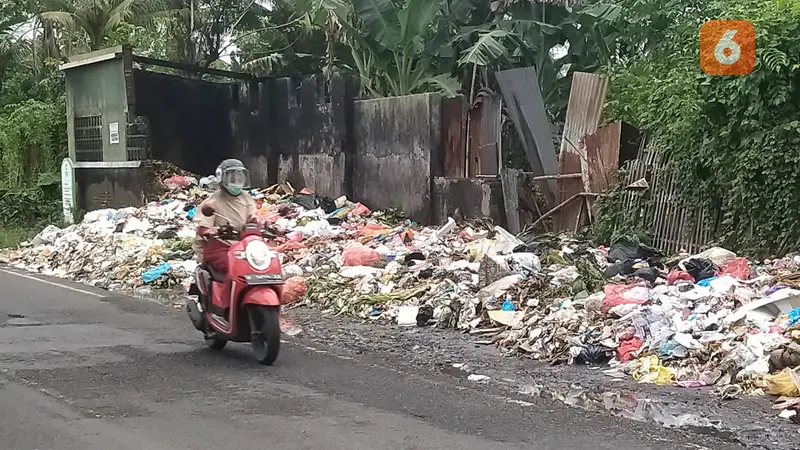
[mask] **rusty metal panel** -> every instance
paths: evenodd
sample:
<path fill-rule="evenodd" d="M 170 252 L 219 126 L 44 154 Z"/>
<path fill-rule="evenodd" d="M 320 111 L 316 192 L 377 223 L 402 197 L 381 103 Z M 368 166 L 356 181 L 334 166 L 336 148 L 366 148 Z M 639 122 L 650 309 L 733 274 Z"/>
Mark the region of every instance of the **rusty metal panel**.
<path fill-rule="evenodd" d="M 583 207 L 583 201 L 574 201 L 570 204 L 565 206 L 553 216 L 553 225 L 554 231 L 573 231 L 579 225 Z M 557 197 L 557 203 L 560 204 L 577 194 L 584 192 L 584 188 L 582 178 L 569 177 L 556 179 L 558 188 Z M 559 155 L 559 174 L 572 174 L 581 172 L 581 158 L 578 152 L 566 152 Z"/>
<path fill-rule="evenodd" d="M 557 204 L 581 192 L 591 192 L 589 167 L 586 149 L 582 147 L 583 136 L 596 133 L 601 119 L 607 86 L 607 79 L 598 75 L 580 72 L 575 72 L 573 76 L 570 95 L 559 157 L 559 174 L 566 174 L 579 172 L 583 175 L 581 179 L 558 179 Z M 574 202 L 560 211 L 554 218 L 554 227 L 556 231 L 576 230 L 582 224 L 582 211 L 584 207 L 583 202 Z"/>
<path fill-rule="evenodd" d="M 557 173 L 556 153 L 552 141 L 550 124 L 548 119 L 535 68 L 527 67 L 495 72 L 496 78 L 499 86 L 509 115 L 512 119 L 525 149 L 527 158 L 535 175 L 553 175 Z M 553 179 L 541 184 L 543 189 L 542 193 L 550 205 L 555 206 L 555 194 L 557 190 L 557 186 Z"/>
<path fill-rule="evenodd" d="M 599 128 L 595 134 L 587 134 L 584 138 L 582 147 L 586 149 L 589 180 L 589 192 L 602 192 L 616 182 L 619 162 L 620 142 L 622 126 L 622 122 L 615 122 Z"/>
<path fill-rule="evenodd" d="M 464 177 L 466 172 L 465 149 L 466 123 L 467 123 L 466 112 L 466 101 L 464 96 L 457 96 L 455 97 L 442 99 L 442 116 L 445 148 L 444 149 L 444 177 L 459 178 Z"/>

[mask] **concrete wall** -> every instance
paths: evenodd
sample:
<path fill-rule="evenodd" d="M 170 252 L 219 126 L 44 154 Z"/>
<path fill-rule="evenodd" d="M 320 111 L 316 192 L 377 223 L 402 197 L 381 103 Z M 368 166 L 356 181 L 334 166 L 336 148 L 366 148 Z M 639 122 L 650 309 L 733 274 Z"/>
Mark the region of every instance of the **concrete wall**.
<path fill-rule="evenodd" d="M 132 206 L 141 206 L 146 198 L 147 186 L 150 175 L 143 165 L 137 168 L 75 168 L 75 178 L 77 187 L 76 192 L 76 206 L 85 211 L 108 208 L 120 208 Z"/>
<path fill-rule="evenodd" d="M 65 75 L 67 90 L 67 113 L 69 152 L 70 157 L 75 159 L 74 127 L 74 118 L 82 116 L 102 115 L 102 126 L 104 161 L 126 161 L 126 118 L 128 110 L 125 79 L 122 59 L 111 59 L 65 70 Z M 109 137 L 109 123 L 118 122 L 120 139 L 118 144 L 110 144 Z"/>
<path fill-rule="evenodd" d="M 442 132 L 442 97 L 432 94 L 354 101 L 357 85 L 350 80 L 336 76 L 329 82 L 320 77 L 308 77 L 301 80 L 287 78 L 223 84 L 212 83 L 134 70 L 132 74 L 134 89 L 132 115 L 148 117 L 150 147 L 154 158 L 168 161 L 200 175 L 209 174 L 223 158 L 234 157 L 241 158 L 250 169 L 254 186 L 265 186 L 278 182 L 289 182 L 296 188 L 308 187 L 329 198 L 344 195 L 373 209 L 399 208 L 419 223 L 443 223 L 457 211 L 464 218 L 487 216 L 503 220 L 500 181 L 444 178 L 445 144 Z M 142 168 L 96 168 L 77 170 L 78 206 L 87 210 L 140 204 L 148 191 L 148 172 Z M 74 111 L 90 111 L 101 97 L 87 93 L 85 98 L 76 99 Z M 112 71 L 123 81 L 123 65 L 114 63 Z M 77 84 L 88 82 L 84 75 L 74 75 Z M 125 102 L 124 84 L 116 101 Z"/>
<path fill-rule="evenodd" d="M 297 188 L 308 187 L 322 195 L 336 197 L 347 193 L 348 145 L 352 132 L 352 93 L 348 93 L 347 79 L 335 77 L 329 82 L 320 76 L 311 76 L 301 80 L 284 78 L 254 83 L 241 83 L 238 88 L 238 107 L 231 111 L 231 121 L 234 138 L 234 156 L 241 158 L 249 168 L 254 185 L 267 185 L 279 182 L 288 182 Z"/>
<path fill-rule="evenodd" d="M 136 116 L 143 116 L 148 118 L 150 155 L 153 159 L 168 161 L 191 172 L 205 176 L 213 173 L 219 163 L 231 155 L 233 142 L 229 113 L 232 106 L 231 93 L 231 85 L 186 78 L 165 74 L 140 70 L 133 70 L 136 103 L 135 112 Z"/>
<path fill-rule="evenodd" d="M 335 198 L 347 192 L 346 179 L 347 160 L 345 144 L 349 131 L 346 121 L 347 107 L 345 103 L 344 81 L 341 77 L 332 81 L 331 88 L 331 100 L 327 101 L 320 79 L 307 78 L 301 83 L 299 95 L 294 101 L 290 100 L 288 129 L 292 133 L 286 136 L 292 141 L 279 146 L 281 150 L 278 159 L 278 181 L 289 181 L 293 186 L 313 188 L 319 194 Z"/>
<path fill-rule="evenodd" d="M 443 224 L 447 222 L 448 217 L 456 217 L 466 219 L 485 217 L 492 218 L 495 224 L 505 226 L 505 215 L 501 180 L 495 179 L 455 178 L 435 177 L 433 187 L 433 199 L 432 203 L 433 211 L 432 222 L 438 224 Z"/>
<path fill-rule="evenodd" d="M 354 118 L 354 135 L 355 151 L 353 157 L 353 182 L 352 197 L 374 209 L 399 208 L 415 220 L 426 223 L 431 221 L 431 178 L 435 173 L 437 155 L 441 154 L 441 97 L 436 94 L 422 94 L 409 96 L 355 101 Z"/>

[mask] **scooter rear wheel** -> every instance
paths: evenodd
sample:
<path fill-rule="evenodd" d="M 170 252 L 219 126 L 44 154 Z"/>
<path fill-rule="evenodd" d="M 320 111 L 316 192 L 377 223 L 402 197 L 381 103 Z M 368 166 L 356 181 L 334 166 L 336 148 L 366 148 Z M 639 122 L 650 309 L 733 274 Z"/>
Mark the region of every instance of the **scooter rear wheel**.
<path fill-rule="evenodd" d="M 254 355 L 259 362 L 264 365 L 269 365 L 273 364 L 279 354 L 281 333 L 279 321 L 280 310 L 280 306 L 248 305 L 248 311 L 251 327 L 251 344 Z"/>

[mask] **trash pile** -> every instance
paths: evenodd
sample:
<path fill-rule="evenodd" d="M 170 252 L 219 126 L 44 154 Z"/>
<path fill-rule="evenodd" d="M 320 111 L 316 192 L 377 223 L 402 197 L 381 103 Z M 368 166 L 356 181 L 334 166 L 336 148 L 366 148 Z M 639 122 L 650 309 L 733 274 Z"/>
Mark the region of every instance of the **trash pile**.
<path fill-rule="evenodd" d="M 665 257 L 632 239 L 622 239 L 609 247 L 595 247 L 574 237 L 524 232 L 517 237 L 485 220 L 457 224 L 452 218 L 442 228 L 421 227 L 393 211 L 374 212 L 343 197 L 332 199 L 282 184 L 252 192 L 258 205 L 257 219 L 279 236 L 271 243 L 282 259 L 285 276 L 294 282 L 291 294 L 297 305 L 309 305 L 329 312 L 405 326 L 432 326 L 462 330 L 480 343 L 498 346 L 506 355 L 523 356 L 554 363 L 607 365 L 607 376 L 691 388 L 707 386 L 724 398 L 767 393 L 782 396 L 776 406 L 783 416 L 797 418 L 800 399 L 800 255 L 756 264 L 718 247 L 700 253 Z M 162 199 L 142 207 L 88 212 L 80 223 L 61 229 L 50 225 L 18 250 L 5 252 L 2 259 L 13 267 L 69 279 L 107 289 L 142 294 L 186 288 L 197 264 L 192 249 L 196 208 L 217 186 L 214 176 L 199 178 L 173 171 L 164 173 Z"/>

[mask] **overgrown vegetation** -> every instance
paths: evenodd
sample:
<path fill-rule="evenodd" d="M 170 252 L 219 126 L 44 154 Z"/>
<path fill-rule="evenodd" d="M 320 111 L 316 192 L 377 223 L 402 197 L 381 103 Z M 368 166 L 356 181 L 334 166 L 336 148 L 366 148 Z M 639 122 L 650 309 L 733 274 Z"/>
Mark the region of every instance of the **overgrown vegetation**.
<path fill-rule="evenodd" d="M 707 206 L 711 211 L 719 211 L 719 222 L 711 225 L 717 227 L 721 244 L 750 253 L 781 253 L 800 248 L 800 204 L 796 200 L 800 194 L 800 88 L 800 50 L 796 43 L 800 32 L 800 10 L 790 2 L 751 0 L 730 0 L 706 2 L 699 6 L 692 1 L 679 0 L 667 3 L 651 2 L 658 13 L 641 22 L 642 31 L 632 34 L 647 46 L 646 52 L 609 69 L 612 102 L 608 111 L 614 116 L 638 125 L 652 133 L 656 145 L 681 174 L 684 201 Z M 709 17 L 724 19 L 747 19 L 755 25 L 757 39 L 757 64 L 753 74 L 741 77 L 719 77 L 702 74 L 699 67 L 699 25 Z M 641 14 L 648 12 L 634 8 L 627 14 Z M 650 2 L 633 2 L 640 6 Z"/>
<path fill-rule="evenodd" d="M 622 119 L 647 131 L 682 176 L 684 199 L 720 211 L 717 227 L 723 244 L 739 250 L 778 252 L 800 248 L 800 182 L 795 175 L 800 167 L 800 48 L 795 44 L 800 31 L 800 3 L 796 0 L 589 0 L 571 8 L 560 2 L 522 0 L 275 0 L 266 2 L 243 0 L 19 0 L 0 4 L 0 190 L 20 199 L 43 194 L 39 180 L 57 175 L 58 163 L 66 152 L 63 78 L 56 68 L 65 57 L 88 50 L 130 42 L 144 56 L 276 76 L 339 71 L 359 76 L 365 96 L 383 96 L 432 91 L 473 97 L 483 89 L 494 89 L 493 72 L 512 67 L 535 66 L 550 117 L 556 126 L 563 121 L 573 71 L 605 72 L 611 80 L 606 118 Z M 750 19 L 757 31 L 758 64 L 754 73 L 744 77 L 710 77 L 701 73 L 698 61 L 698 29 L 709 18 Z M 591 231 L 594 237 L 607 243 L 640 227 L 614 190 L 601 203 L 601 214 Z M 35 202 L 49 205 L 40 210 L 26 202 L 6 206 L 25 209 L 14 213 L 14 221 L 48 221 L 58 202 L 57 191 L 50 197 L 37 197 Z M 521 167 L 526 161 L 513 137 L 504 148 L 504 163 Z M 506 120 L 504 133 L 516 133 Z"/>

